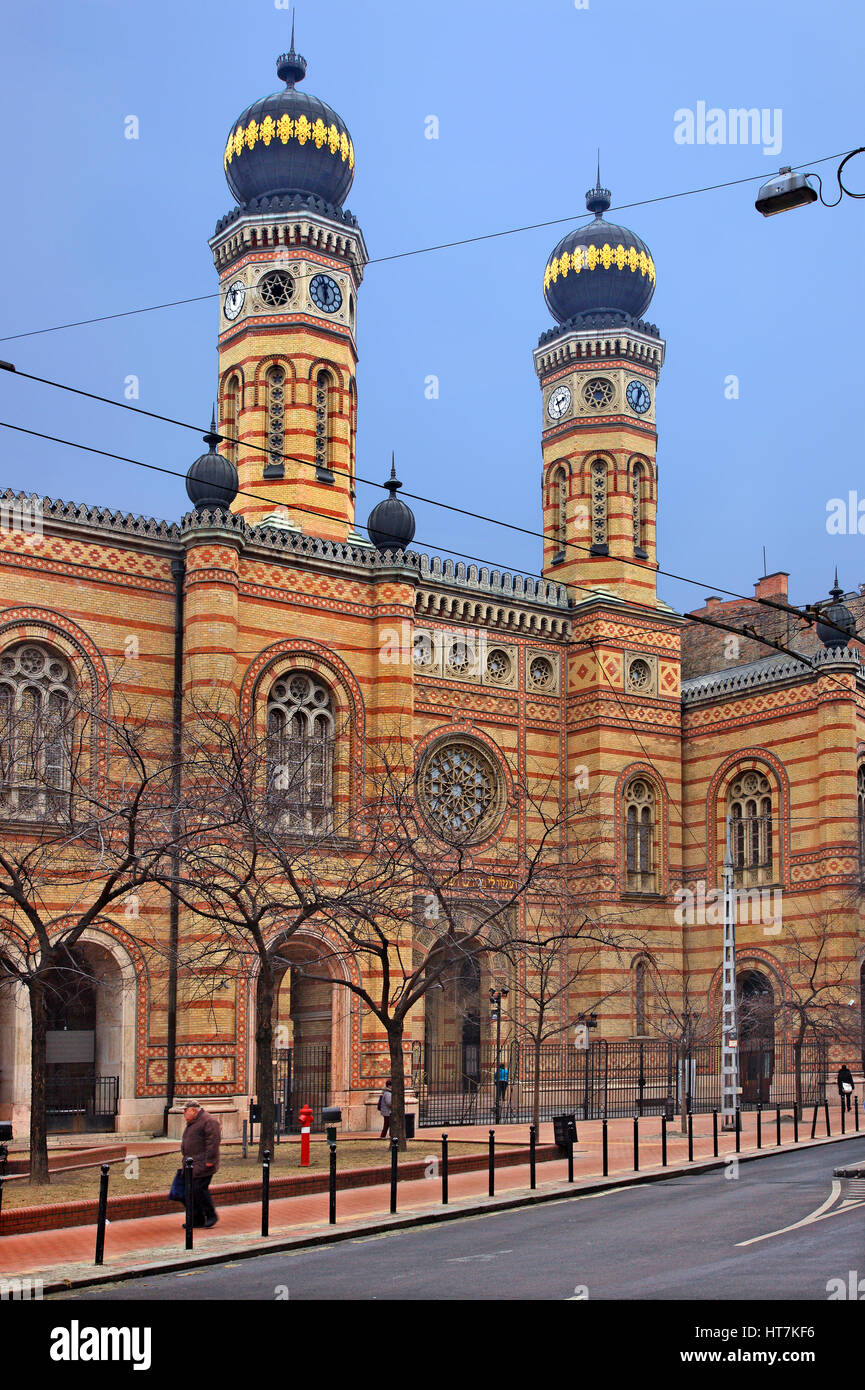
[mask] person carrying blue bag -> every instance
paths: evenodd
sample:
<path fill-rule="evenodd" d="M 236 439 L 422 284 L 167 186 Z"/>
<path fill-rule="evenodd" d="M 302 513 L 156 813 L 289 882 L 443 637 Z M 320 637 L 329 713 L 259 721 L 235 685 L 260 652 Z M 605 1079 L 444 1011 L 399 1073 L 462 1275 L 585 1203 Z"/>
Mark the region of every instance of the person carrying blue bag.
<path fill-rule="evenodd" d="M 221 1139 L 221 1128 L 217 1119 L 204 1110 L 197 1101 L 190 1100 L 185 1103 L 184 1110 L 186 1125 L 181 1144 L 182 1157 L 192 1159 L 193 1192 L 193 1226 L 211 1228 L 217 1223 L 218 1217 L 209 1190 L 210 1183 L 219 1166 L 219 1150 Z M 173 1200 L 184 1202 L 184 1168 L 177 1171 L 169 1196 Z"/>

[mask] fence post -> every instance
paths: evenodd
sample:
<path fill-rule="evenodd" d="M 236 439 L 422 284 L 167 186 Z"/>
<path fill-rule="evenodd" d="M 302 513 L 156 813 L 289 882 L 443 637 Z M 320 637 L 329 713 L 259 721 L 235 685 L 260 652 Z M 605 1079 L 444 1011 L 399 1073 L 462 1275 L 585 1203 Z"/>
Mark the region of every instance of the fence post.
<path fill-rule="evenodd" d="M 270 1182 L 270 1149 L 265 1149 L 263 1157 L 262 1172 L 262 1202 L 261 1235 L 266 1238 L 269 1234 L 269 1204 Z"/>
<path fill-rule="evenodd" d="M 397 1211 L 398 1156 L 399 1142 L 395 1139 L 391 1139 L 390 1144 L 391 1153 L 390 1178 L 390 1213 L 394 1215 Z"/>
<path fill-rule="evenodd" d="M 193 1250 L 193 1160 L 189 1157 L 185 1160 L 184 1179 L 185 1230 L 185 1250 Z"/>
<path fill-rule="evenodd" d="M 602 1172 L 604 1177 L 608 1176 L 609 1171 L 608 1154 L 608 1123 L 605 1117 L 602 1122 Z"/>
<path fill-rule="evenodd" d="M 329 1148 L 329 1224 L 336 1224 L 336 1157 L 337 1151 L 335 1142 L 330 1142 Z"/>
<path fill-rule="evenodd" d="M 102 1163 L 101 1170 L 98 1206 L 96 1244 L 94 1264 L 101 1266 L 103 1262 L 107 1204 L 108 1186 L 110 1169 L 108 1163 Z"/>
<path fill-rule="evenodd" d="M 662 1152 L 662 1167 L 667 1167 L 667 1117 L 665 1111 L 661 1117 L 661 1130 Z"/>
<path fill-rule="evenodd" d="M 741 1151 L 741 1107 L 737 1105 L 735 1109 L 735 1150 L 737 1154 Z"/>
<path fill-rule="evenodd" d="M 818 1108 L 817 1104 L 815 1104 L 811 1128 L 810 1138 L 814 1139 L 816 1131 Z"/>
<path fill-rule="evenodd" d="M 713 1119 L 713 1156 L 717 1158 L 719 1154 L 718 1143 L 718 1114 L 717 1109 L 714 1109 L 712 1113 Z"/>
<path fill-rule="evenodd" d="M 536 1185 L 536 1132 L 535 1127 L 532 1123 L 529 1132 L 530 1158 L 530 1189 L 535 1191 Z"/>
<path fill-rule="evenodd" d="M 639 1126 L 638 1117 L 635 1113 L 633 1124 L 634 1128 L 633 1132 L 634 1164 L 634 1171 L 639 1171 Z"/>
<path fill-rule="evenodd" d="M 442 1190 L 442 1205 L 448 1205 L 448 1138 L 447 1134 L 442 1134 L 442 1151 L 441 1168 Z"/>
<path fill-rule="evenodd" d="M 488 1188 L 489 1196 L 494 1196 L 495 1192 L 495 1133 L 494 1129 L 489 1129 L 489 1181 Z"/>
<path fill-rule="evenodd" d="M 781 1112 L 780 1105 L 776 1105 L 776 1144 L 780 1147 L 782 1142 L 781 1129 Z"/>
<path fill-rule="evenodd" d="M 824 1102 L 824 1109 L 827 1137 L 831 1137 L 831 1130 L 829 1108 L 828 1102 Z"/>
<path fill-rule="evenodd" d="M 758 1150 L 761 1149 L 762 1143 L 762 1105 L 758 1102 L 757 1108 L 756 1125 L 756 1145 Z"/>

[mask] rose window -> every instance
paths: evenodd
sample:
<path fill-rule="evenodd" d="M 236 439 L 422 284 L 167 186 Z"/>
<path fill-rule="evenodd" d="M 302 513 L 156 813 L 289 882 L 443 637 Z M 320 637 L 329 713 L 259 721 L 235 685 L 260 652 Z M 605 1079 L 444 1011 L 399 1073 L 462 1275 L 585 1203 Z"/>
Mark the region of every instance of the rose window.
<path fill-rule="evenodd" d="M 542 689 L 551 685 L 553 680 L 553 669 L 552 664 L 546 657 L 536 657 L 530 664 L 529 673 L 533 684 Z"/>
<path fill-rule="evenodd" d="M 419 789 L 422 806 L 429 819 L 445 838 L 463 841 L 479 839 L 491 829 L 501 811 L 501 789 L 498 775 L 490 758 L 474 745 L 466 743 L 448 743 L 435 746 L 427 756 L 421 768 Z"/>
<path fill-rule="evenodd" d="M 265 276 L 258 285 L 258 293 L 262 303 L 268 307 L 283 307 L 288 304 L 292 296 L 294 288 L 294 283 L 291 276 L 286 271 L 273 271 Z"/>
<path fill-rule="evenodd" d="M 501 682 L 507 680 L 511 672 L 511 660 L 507 652 L 500 649 L 494 649 L 488 654 L 486 665 L 487 673 L 490 679 Z"/>
<path fill-rule="evenodd" d="M 614 392 L 612 383 L 608 379 L 596 377 L 587 381 L 583 389 L 583 399 L 587 407 L 598 410 L 610 405 L 613 399 Z"/>

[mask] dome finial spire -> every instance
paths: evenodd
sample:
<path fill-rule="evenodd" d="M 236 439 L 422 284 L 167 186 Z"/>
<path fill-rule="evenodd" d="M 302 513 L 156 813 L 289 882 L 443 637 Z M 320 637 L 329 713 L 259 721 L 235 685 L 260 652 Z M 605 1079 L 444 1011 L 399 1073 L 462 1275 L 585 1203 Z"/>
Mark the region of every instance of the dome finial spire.
<path fill-rule="evenodd" d="M 611 202 L 611 195 L 609 190 L 601 186 L 600 177 L 600 153 L 598 147 L 597 156 L 597 179 L 595 188 L 589 190 L 586 194 L 586 205 L 588 210 L 595 213 L 596 218 L 600 219 L 610 206 Z"/>
<path fill-rule="evenodd" d="M 306 60 L 295 51 L 295 12 L 293 8 L 292 13 L 291 39 L 289 52 L 280 56 L 277 63 L 277 74 L 284 81 L 289 89 L 293 89 L 296 83 L 302 81 L 305 76 L 307 67 Z"/>

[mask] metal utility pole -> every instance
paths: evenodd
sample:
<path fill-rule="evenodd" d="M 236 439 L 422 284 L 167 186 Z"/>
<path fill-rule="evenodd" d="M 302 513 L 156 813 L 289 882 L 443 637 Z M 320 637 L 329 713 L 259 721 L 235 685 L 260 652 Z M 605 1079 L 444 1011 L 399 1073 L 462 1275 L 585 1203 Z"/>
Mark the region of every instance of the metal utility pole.
<path fill-rule="evenodd" d="M 723 1129 L 735 1130 L 740 1091 L 736 975 L 735 925 L 736 909 L 736 895 L 733 860 L 730 841 L 730 819 L 728 815 L 726 826 L 726 848 L 723 870 L 723 886 L 724 928 L 722 970 L 723 996 L 722 1027 L 722 1075 L 721 1080 Z"/>

